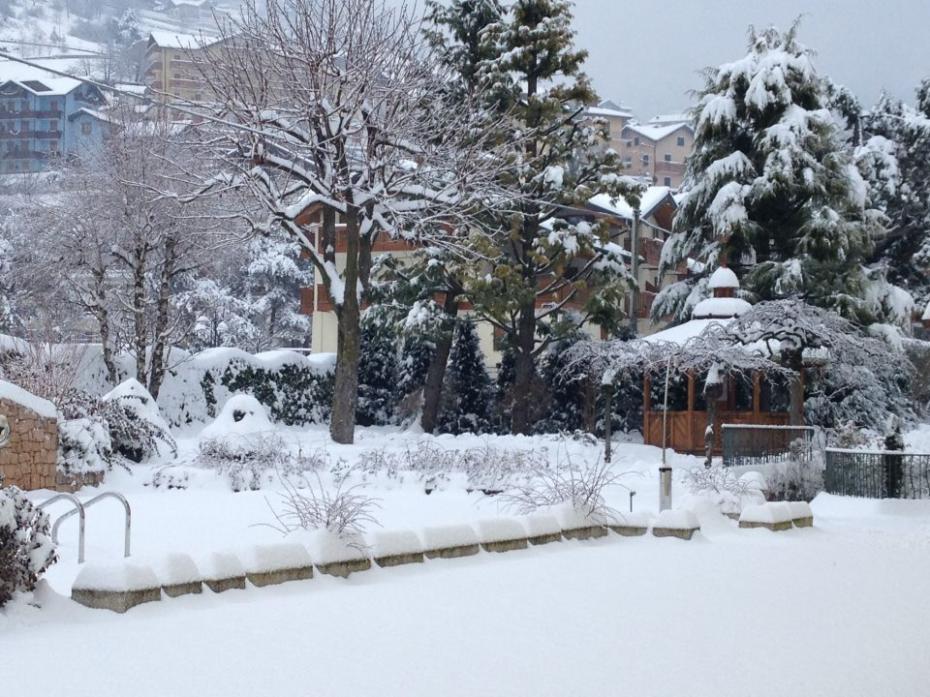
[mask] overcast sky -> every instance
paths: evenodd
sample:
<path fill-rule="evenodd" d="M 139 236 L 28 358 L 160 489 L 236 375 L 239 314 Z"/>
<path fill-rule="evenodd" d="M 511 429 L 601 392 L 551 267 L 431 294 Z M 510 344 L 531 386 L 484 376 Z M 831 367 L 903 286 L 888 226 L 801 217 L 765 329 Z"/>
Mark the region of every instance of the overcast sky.
<path fill-rule="evenodd" d="M 736 59 L 745 54 L 748 25 L 786 27 L 801 13 L 804 17 L 799 39 L 816 52 L 815 63 L 818 70 L 854 91 L 867 106 L 875 101 L 883 88 L 910 102 L 920 79 L 930 77 L 930 0 L 575 0 L 575 18 L 578 44 L 590 52 L 586 69 L 600 95 L 631 107 L 642 120 L 659 113 L 675 112 L 690 105 L 688 90 L 700 87 L 699 68 Z"/>

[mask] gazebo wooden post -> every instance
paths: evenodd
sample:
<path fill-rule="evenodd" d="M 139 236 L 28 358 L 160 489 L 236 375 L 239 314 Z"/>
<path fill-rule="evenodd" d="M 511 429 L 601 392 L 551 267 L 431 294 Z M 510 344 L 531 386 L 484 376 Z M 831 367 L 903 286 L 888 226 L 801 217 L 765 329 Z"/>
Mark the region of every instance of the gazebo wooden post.
<path fill-rule="evenodd" d="M 756 418 L 754 419 L 756 423 L 759 423 L 759 417 L 761 413 L 761 382 L 762 376 L 760 372 L 756 371 L 753 374 L 753 413 Z"/>
<path fill-rule="evenodd" d="M 696 385 L 695 375 L 693 370 L 689 370 L 687 376 L 688 395 L 687 396 L 687 421 L 688 447 L 689 451 L 694 449 L 695 440 L 693 431 L 694 427 L 694 419 L 693 414 L 695 405 L 696 397 L 695 389 Z"/>
<path fill-rule="evenodd" d="M 651 403 L 651 376 L 647 371 L 644 377 L 643 417 L 643 438 L 645 444 L 649 444 L 650 421 Z"/>

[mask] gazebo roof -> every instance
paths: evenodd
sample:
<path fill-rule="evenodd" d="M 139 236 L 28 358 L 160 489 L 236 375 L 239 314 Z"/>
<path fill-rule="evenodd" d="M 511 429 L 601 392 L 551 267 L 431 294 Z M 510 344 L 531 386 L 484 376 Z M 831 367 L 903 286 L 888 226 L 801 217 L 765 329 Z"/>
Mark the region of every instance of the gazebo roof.
<path fill-rule="evenodd" d="M 724 267 L 719 267 L 714 271 L 709 280 L 708 288 L 712 290 L 728 288 L 736 289 L 740 289 L 740 283 L 735 273 L 730 268 Z"/>

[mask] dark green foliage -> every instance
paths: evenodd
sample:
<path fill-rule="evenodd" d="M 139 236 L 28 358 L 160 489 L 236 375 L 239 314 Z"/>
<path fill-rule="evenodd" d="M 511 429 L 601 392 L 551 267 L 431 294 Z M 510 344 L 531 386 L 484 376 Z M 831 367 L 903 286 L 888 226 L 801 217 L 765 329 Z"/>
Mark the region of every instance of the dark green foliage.
<path fill-rule="evenodd" d="M 446 433 L 486 433 L 491 431 L 494 396 L 491 380 L 487 372 L 474 323 L 468 319 L 458 322 L 446 372 L 443 403 L 439 421 L 439 431 Z"/>
<path fill-rule="evenodd" d="M 375 312 L 367 312 L 362 321 L 362 336 L 358 377 L 359 383 L 356 415 L 357 423 L 362 426 L 387 425 L 393 421 L 395 409 L 401 395 L 399 388 L 400 370 L 398 355 L 398 338 L 392 322 L 385 316 Z"/>
<path fill-rule="evenodd" d="M 0 609 L 11 599 L 14 593 L 34 591 L 39 578 L 58 558 L 49 535 L 50 520 L 48 514 L 37 508 L 18 487 L 2 487 L 2 477 L 0 477 Z"/>
<path fill-rule="evenodd" d="M 206 404 L 206 413 L 209 418 L 216 418 L 216 406 L 217 402 L 214 391 L 215 379 L 211 371 L 207 371 L 202 378 L 200 383 L 204 396 Z"/>

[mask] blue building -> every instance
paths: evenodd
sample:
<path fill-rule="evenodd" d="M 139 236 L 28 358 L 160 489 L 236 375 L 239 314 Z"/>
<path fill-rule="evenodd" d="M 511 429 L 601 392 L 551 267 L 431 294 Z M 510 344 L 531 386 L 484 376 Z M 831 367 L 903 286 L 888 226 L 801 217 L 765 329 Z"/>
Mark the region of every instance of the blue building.
<path fill-rule="evenodd" d="M 23 75 L 22 69 L 16 68 L 16 78 L 10 79 L 3 73 L 10 63 L 0 63 L 0 175 L 18 173 L 39 172 L 54 168 L 56 162 L 63 158 L 79 158 L 83 153 L 99 149 L 110 133 L 110 124 L 101 110 L 107 103 L 99 88 L 74 79 L 48 76 L 38 69 L 32 75 Z"/>

